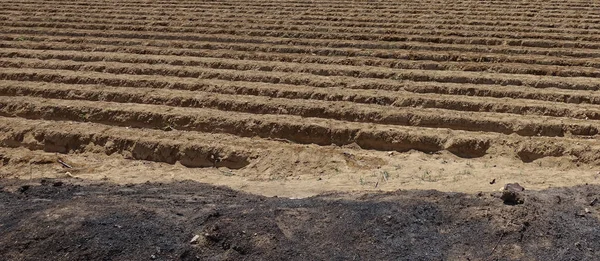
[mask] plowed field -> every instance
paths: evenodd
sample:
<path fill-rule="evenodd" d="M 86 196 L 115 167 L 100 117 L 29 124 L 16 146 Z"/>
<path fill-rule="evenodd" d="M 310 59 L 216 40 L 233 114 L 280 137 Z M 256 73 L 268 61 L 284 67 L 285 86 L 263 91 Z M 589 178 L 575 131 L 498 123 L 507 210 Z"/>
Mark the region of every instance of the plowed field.
<path fill-rule="evenodd" d="M 176 179 L 193 179 L 268 194 L 307 195 L 329 190 L 429 188 L 467 192 L 498 189 L 488 183 L 516 181 L 534 188 L 596 182 L 597 172 L 594 167 L 600 164 L 600 3 L 592 1 L 236 1 L 46 1 L 5 0 L 0 7 L 0 147 L 4 177 L 46 177 L 61 176 L 110 179 L 117 182 Z M 65 169 L 56 163 L 59 158 L 73 168 Z"/>
<path fill-rule="evenodd" d="M 503 1 L 449 0 L 420 1 L 276 0 L 1 0 L 0 5 L 0 260 L 600 260 L 600 1 L 586 0 Z M 513 194 L 497 191 L 507 183 L 519 183 Z"/>

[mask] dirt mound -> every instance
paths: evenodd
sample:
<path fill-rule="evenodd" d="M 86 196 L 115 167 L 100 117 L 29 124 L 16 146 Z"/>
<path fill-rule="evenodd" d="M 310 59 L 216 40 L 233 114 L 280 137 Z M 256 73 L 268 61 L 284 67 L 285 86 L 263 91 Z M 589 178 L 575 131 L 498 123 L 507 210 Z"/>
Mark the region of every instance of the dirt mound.
<path fill-rule="evenodd" d="M 524 191 L 524 204 L 512 206 L 505 205 L 498 194 L 475 195 L 429 191 L 402 191 L 372 194 L 330 194 L 304 199 L 269 198 L 237 192 L 224 188 L 191 182 L 118 186 L 107 184 L 69 184 L 59 180 L 44 180 L 36 183 L 11 180 L 3 180 L 0 201 L 3 210 L 0 214 L 0 255 L 5 260 L 37 260 L 41 259 L 68 260 L 94 259 L 159 260 L 308 260 L 482 260 L 596 260 L 600 255 L 600 225 L 598 205 L 590 205 L 600 193 L 599 186 L 582 186 L 541 191 Z"/>

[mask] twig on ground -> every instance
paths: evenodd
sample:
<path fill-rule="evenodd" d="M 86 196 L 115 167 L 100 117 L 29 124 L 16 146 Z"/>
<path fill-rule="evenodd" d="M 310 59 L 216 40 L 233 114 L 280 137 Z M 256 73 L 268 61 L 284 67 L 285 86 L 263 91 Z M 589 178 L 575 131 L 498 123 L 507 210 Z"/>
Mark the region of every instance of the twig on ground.
<path fill-rule="evenodd" d="M 489 255 L 491 257 L 499 245 L 499 244 L 505 235 L 506 232 L 502 232 L 502 233 L 499 239 L 492 250 L 491 251 Z"/>
<path fill-rule="evenodd" d="M 71 169 L 69 168 L 72 168 L 72 166 L 71 166 L 62 160 L 60 159 L 58 159 L 58 163 L 60 163 L 63 167 Z"/>

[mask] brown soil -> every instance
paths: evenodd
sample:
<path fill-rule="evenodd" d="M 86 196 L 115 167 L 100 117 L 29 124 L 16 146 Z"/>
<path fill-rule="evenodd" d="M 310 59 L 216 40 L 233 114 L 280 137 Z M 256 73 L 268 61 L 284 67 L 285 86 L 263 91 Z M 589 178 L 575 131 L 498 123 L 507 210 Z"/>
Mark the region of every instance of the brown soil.
<path fill-rule="evenodd" d="M 600 186 L 600 26 L 599 4 L 588 1 L 374 1 L 181 1 L 7 0 L 0 7 L 0 183 L 4 185 L 0 231 L 8 226 L 11 233 L 0 233 L 0 259 L 148 259 L 200 258 L 231 259 L 383 259 L 434 260 L 530 259 L 595 260 L 596 209 L 579 217 L 582 206 Z M 525 205 L 506 206 L 494 195 L 504 184 L 517 182 L 527 189 Z M 71 185 L 53 187 L 42 179 L 59 179 Z M 191 246 L 186 242 L 197 232 L 203 244 Z M 260 196 L 288 197 L 302 200 L 268 199 Z M 195 208 L 186 203 L 201 199 L 205 200 Z M 37 184 L 29 189 L 17 192 L 26 183 Z M 237 192 L 211 186 L 226 186 Z M 61 225 L 47 227 L 47 221 Z"/>

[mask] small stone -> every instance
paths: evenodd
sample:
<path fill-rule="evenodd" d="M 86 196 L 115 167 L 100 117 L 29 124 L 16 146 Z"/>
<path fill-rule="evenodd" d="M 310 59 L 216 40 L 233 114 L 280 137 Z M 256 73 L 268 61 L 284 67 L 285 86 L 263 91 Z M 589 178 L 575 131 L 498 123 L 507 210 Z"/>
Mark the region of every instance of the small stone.
<path fill-rule="evenodd" d="M 585 213 L 591 213 L 590 209 L 586 208 L 584 209 Z"/>
<path fill-rule="evenodd" d="M 596 197 L 594 200 L 590 202 L 590 206 L 594 206 L 598 203 L 598 199 Z"/>
<path fill-rule="evenodd" d="M 191 244 L 195 244 L 198 243 L 198 239 L 201 237 L 199 235 L 195 235 L 190 241 Z"/>

